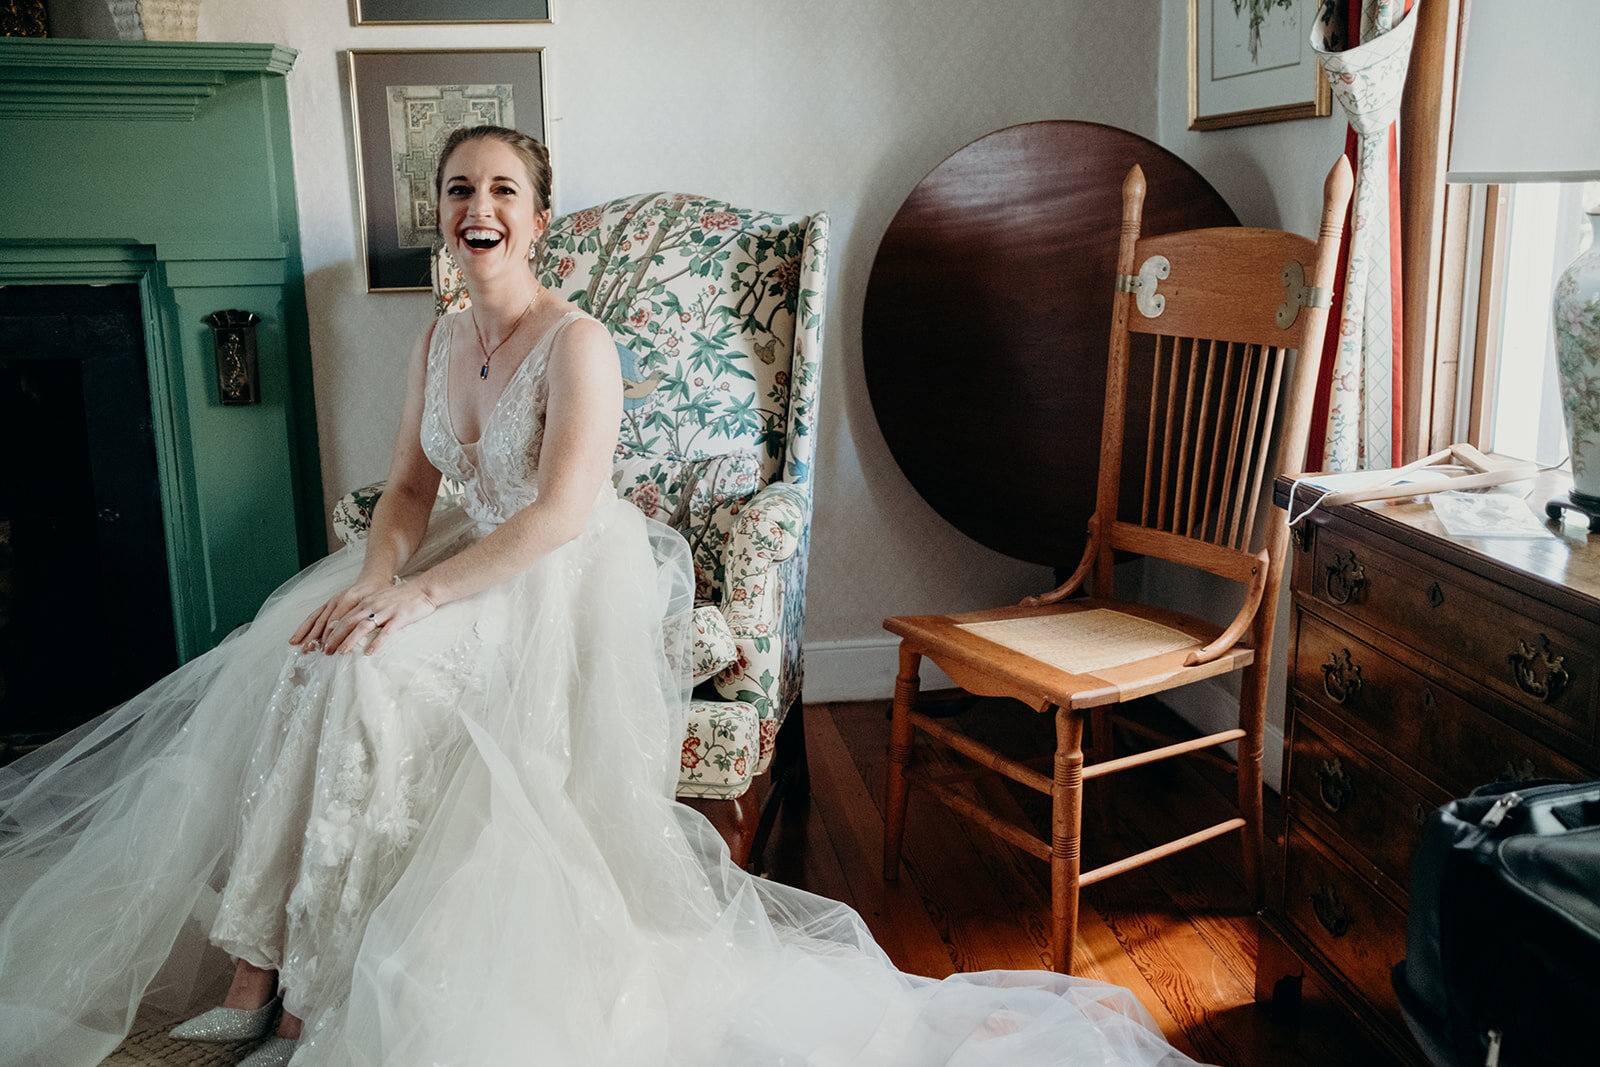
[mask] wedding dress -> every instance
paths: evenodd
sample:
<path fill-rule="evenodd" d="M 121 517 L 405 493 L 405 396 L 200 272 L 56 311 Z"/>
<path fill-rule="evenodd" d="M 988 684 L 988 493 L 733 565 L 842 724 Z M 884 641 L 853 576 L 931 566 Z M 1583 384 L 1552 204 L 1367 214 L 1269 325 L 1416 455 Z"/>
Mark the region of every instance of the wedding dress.
<path fill-rule="evenodd" d="M 673 800 L 686 697 L 682 649 L 693 586 L 685 543 L 600 485 L 584 533 L 506 583 L 450 605 L 394 635 L 375 656 L 302 654 L 285 643 L 300 619 L 357 577 L 361 548 L 344 548 L 284 584 L 248 626 L 122 706 L 0 773 L 0 1065 L 89 1067 L 117 1046 L 142 1002 L 176 1012 L 193 1011 L 235 955 L 280 970 L 286 1008 L 307 1020 L 293 1065 L 545 1065 L 1184 1064 L 1126 989 L 1040 972 L 989 972 L 935 981 L 898 973 L 853 911 L 839 903 L 744 874 L 704 818 Z M 444 317 L 429 348 L 422 436 L 430 461 L 466 486 L 463 500 L 437 509 L 409 571 L 419 571 L 459 551 L 537 497 L 547 355 L 573 311 L 525 357 L 473 445 L 455 436 L 446 404 L 446 366 L 457 318 Z"/>

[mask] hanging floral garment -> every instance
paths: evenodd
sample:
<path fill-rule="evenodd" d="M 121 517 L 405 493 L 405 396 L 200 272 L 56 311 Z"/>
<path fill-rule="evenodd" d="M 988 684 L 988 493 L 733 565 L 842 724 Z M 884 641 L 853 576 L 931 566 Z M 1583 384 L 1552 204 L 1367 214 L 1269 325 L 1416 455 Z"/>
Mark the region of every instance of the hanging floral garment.
<path fill-rule="evenodd" d="M 1325 428 L 1321 439 L 1312 440 L 1308 465 L 1333 471 L 1391 467 L 1399 456 L 1401 444 L 1401 299 L 1399 265 L 1397 120 L 1417 21 L 1411 13 L 1414 0 L 1364 0 L 1357 45 L 1340 49 L 1337 19 L 1319 23 L 1311 40 L 1336 99 L 1348 118 L 1356 148 L 1356 182 L 1341 295 L 1334 303 L 1339 325 L 1325 354 L 1312 425 Z"/>

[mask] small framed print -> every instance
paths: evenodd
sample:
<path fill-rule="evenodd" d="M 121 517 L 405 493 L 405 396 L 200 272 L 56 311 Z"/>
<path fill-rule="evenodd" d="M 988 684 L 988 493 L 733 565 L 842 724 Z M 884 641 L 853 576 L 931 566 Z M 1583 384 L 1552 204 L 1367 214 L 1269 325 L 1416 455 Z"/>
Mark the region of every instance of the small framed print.
<path fill-rule="evenodd" d="M 550 9 L 551 0 L 424 0 L 351 0 L 353 23 L 357 25 L 449 24 L 456 23 L 548 23 L 552 21 Z"/>
<path fill-rule="evenodd" d="M 1189 130 L 1208 130 L 1331 114 L 1331 92 L 1309 43 L 1314 23 L 1330 15 L 1333 0 L 1189 0 Z"/>
<path fill-rule="evenodd" d="M 362 50 L 347 51 L 360 214 L 369 292 L 429 290 L 431 255 L 437 243 L 435 175 L 439 151 L 449 134 L 462 126 L 495 125 L 511 127 L 546 142 L 546 99 L 543 49 L 421 50 Z"/>

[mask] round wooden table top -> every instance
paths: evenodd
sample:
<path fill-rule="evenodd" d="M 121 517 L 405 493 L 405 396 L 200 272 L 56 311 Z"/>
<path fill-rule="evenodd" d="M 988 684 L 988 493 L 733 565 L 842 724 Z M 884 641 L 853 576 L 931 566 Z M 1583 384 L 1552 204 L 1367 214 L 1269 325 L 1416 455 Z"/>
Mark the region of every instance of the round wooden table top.
<path fill-rule="evenodd" d="M 1142 166 L 1147 183 L 1142 233 L 1238 224 L 1232 210 L 1196 170 L 1158 144 L 1114 127 L 1077 121 L 1043 121 L 1001 129 L 958 150 L 924 178 L 905 201 L 880 242 L 864 300 L 863 363 L 871 402 L 892 454 L 912 485 L 941 516 L 978 542 L 1014 558 L 1070 569 L 1081 557 L 1095 493 L 1121 209 L 1121 185 L 1131 165 Z"/>

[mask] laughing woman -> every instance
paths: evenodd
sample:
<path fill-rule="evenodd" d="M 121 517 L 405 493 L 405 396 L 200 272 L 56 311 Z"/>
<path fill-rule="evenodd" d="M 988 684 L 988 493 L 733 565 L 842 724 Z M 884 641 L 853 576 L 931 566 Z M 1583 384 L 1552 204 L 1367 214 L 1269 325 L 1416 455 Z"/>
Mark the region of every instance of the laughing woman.
<path fill-rule="evenodd" d="M 621 374 L 606 330 L 537 285 L 528 258 L 549 219 L 550 168 L 542 145 L 511 130 L 477 126 L 450 137 L 438 168 L 439 231 L 466 274 L 473 306 L 433 324 L 416 343 L 388 482 L 365 546 L 337 552 L 277 590 L 251 625 L 118 709 L 0 773 L 0 1065 L 89 1067 L 115 1048 L 142 1003 L 184 1013 L 233 959 L 227 997 L 174 1031 L 192 1040 L 263 1038 L 246 1063 L 268 1065 L 755 1064 L 1187 1064 L 1165 1043 L 1126 990 L 1044 973 L 991 973 L 933 981 L 897 973 L 849 908 L 738 871 L 706 821 L 673 799 L 686 696 L 679 663 L 693 589 L 686 545 L 614 495 L 608 476 L 621 410 Z M 460 504 L 434 506 L 441 474 L 466 485 Z"/>

